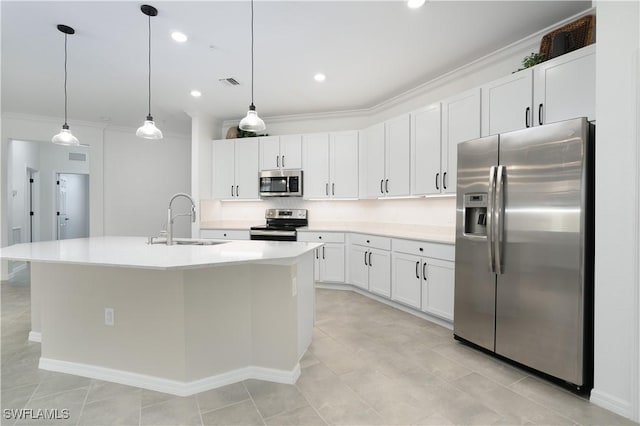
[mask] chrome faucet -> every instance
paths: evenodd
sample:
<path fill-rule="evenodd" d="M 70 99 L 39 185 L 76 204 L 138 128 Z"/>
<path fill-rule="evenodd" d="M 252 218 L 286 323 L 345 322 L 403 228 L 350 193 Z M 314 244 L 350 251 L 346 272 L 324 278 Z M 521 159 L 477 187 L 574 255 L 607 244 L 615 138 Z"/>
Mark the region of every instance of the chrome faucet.
<path fill-rule="evenodd" d="M 174 219 L 180 216 L 190 216 L 192 224 L 196 222 L 196 206 L 194 201 L 191 196 L 185 193 L 178 193 L 173 195 L 169 202 L 168 212 L 167 217 L 167 228 L 166 245 L 173 245 L 173 223 Z M 173 216 L 172 211 L 172 204 L 175 199 L 180 197 L 184 197 L 188 199 L 191 203 L 191 209 L 189 213 L 184 213 Z"/>

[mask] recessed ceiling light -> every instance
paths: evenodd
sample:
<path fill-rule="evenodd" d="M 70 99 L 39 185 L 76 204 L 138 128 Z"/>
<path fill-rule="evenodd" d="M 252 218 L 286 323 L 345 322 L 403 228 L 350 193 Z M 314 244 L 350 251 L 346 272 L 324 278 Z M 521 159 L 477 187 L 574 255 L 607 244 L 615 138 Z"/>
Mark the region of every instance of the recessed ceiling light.
<path fill-rule="evenodd" d="M 171 36 L 174 41 L 182 43 L 187 41 L 188 37 L 184 34 L 176 31 L 171 33 Z"/>
<path fill-rule="evenodd" d="M 414 9 L 419 8 L 425 4 L 425 0 L 408 0 L 407 4 L 409 8 L 410 8 Z"/>
<path fill-rule="evenodd" d="M 201 97 L 202 93 L 200 91 L 196 90 L 193 90 L 190 92 L 191 96 L 196 97 L 196 98 Z"/>
<path fill-rule="evenodd" d="M 320 82 L 321 82 L 325 81 L 326 77 L 326 75 L 321 73 L 318 73 L 314 75 L 314 77 L 315 81 Z"/>

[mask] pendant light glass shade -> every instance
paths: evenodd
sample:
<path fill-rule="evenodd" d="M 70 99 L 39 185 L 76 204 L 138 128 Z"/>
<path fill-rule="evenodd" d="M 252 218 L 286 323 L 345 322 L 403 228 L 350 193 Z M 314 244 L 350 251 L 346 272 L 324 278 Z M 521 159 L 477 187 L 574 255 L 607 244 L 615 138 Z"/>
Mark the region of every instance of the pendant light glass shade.
<path fill-rule="evenodd" d="M 73 135 L 69 129 L 69 126 L 65 124 L 62 129 L 58 134 L 54 135 L 51 141 L 56 144 L 68 146 L 79 146 L 79 140 Z"/>
<path fill-rule="evenodd" d="M 152 117 L 148 116 L 143 125 L 143 126 L 139 127 L 136 132 L 136 136 L 147 139 L 157 140 L 158 139 L 162 139 L 163 137 L 161 130 L 156 127 Z"/>
<path fill-rule="evenodd" d="M 245 131 L 256 132 L 264 131 L 266 127 L 264 121 L 260 118 L 255 110 L 255 107 L 252 103 L 246 116 L 240 121 L 239 126 L 240 129 Z"/>
<path fill-rule="evenodd" d="M 251 0 L 251 102 L 248 113 L 239 123 L 239 129 L 244 131 L 255 132 L 264 131 L 266 127 L 265 123 L 257 114 L 255 106 L 253 102 L 254 98 L 254 17 L 253 0 Z"/>
<path fill-rule="evenodd" d="M 142 126 L 137 129 L 136 136 L 147 139 L 158 140 L 163 138 L 163 134 L 156 126 L 151 115 L 151 16 L 157 16 L 157 9 L 149 5 L 142 5 L 141 10 L 144 15 L 148 16 L 148 92 L 148 114 Z"/>
<path fill-rule="evenodd" d="M 79 141 L 71 132 L 67 123 L 67 36 L 75 33 L 74 29 L 65 25 L 57 25 L 57 29 L 64 34 L 65 38 L 64 49 L 64 116 L 64 123 L 60 132 L 52 137 L 51 142 L 56 144 L 70 146 L 79 146 Z"/>

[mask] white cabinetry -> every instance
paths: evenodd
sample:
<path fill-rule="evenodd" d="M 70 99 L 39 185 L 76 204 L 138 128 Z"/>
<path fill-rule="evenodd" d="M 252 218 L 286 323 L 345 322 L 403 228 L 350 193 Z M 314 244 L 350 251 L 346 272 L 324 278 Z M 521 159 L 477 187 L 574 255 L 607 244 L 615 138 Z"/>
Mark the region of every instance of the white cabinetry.
<path fill-rule="evenodd" d="M 257 138 L 244 138 L 242 139 L 213 140 L 213 149 L 212 194 L 214 199 L 259 199 L 258 174 L 259 146 Z"/>
<path fill-rule="evenodd" d="M 439 103 L 411 113 L 411 195 L 424 195 L 437 194 L 441 192 L 440 178 L 441 174 L 441 108 Z"/>
<path fill-rule="evenodd" d="M 476 88 L 459 94 L 446 100 L 442 101 L 442 175 L 440 181 L 441 188 L 443 193 L 455 193 L 457 181 L 457 145 L 462 142 L 473 139 L 479 138 L 481 134 L 480 117 L 480 88 Z"/>
<path fill-rule="evenodd" d="M 359 234 L 351 234 L 349 248 L 349 283 L 382 296 L 389 297 L 391 289 L 390 282 L 390 253 L 391 241 L 389 238 Z"/>
<path fill-rule="evenodd" d="M 358 132 L 354 131 L 303 135 L 303 164 L 304 176 L 303 183 L 304 187 L 303 194 L 305 198 L 321 199 L 326 198 L 332 199 L 351 198 L 358 198 Z"/>
<path fill-rule="evenodd" d="M 260 138 L 260 170 L 289 169 L 300 169 L 302 166 L 302 135 L 285 135 L 283 136 L 269 136 Z"/>
<path fill-rule="evenodd" d="M 484 136 L 506 132 L 584 116 L 591 120 L 595 120 L 595 45 L 591 45 L 550 60 L 529 69 L 520 71 L 482 86 L 482 132 Z"/>
<path fill-rule="evenodd" d="M 454 245 L 449 245 L 407 240 L 393 239 L 392 269 L 392 284 L 391 299 L 447 320 L 453 320 L 454 288 Z"/>
<path fill-rule="evenodd" d="M 364 158 L 366 169 L 366 197 L 406 196 L 410 194 L 410 181 L 411 129 L 411 117 L 408 113 L 369 128 L 363 131 L 364 140 L 362 145 L 365 152 Z"/>
<path fill-rule="evenodd" d="M 596 45 L 591 45 L 566 54 L 538 65 L 534 69 L 534 124 L 539 125 L 585 116 L 590 120 L 595 120 L 595 57 Z"/>
<path fill-rule="evenodd" d="M 250 234 L 249 230 L 227 229 L 200 229 L 200 238 L 209 239 L 236 240 L 250 240 Z"/>
<path fill-rule="evenodd" d="M 323 246 L 315 250 L 315 280 L 322 282 L 345 283 L 345 254 L 344 233 L 316 232 L 298 232 L 298 241 L 311 242 L 323 242 Z"/>

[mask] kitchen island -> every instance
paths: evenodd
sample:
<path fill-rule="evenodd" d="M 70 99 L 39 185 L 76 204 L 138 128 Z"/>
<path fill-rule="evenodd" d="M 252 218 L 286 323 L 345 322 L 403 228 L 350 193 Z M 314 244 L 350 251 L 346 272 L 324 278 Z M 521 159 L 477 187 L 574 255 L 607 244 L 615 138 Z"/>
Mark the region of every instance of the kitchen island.
<path fill-rule="evenodd" d="M 210 245 L 148 245 L 143 237 L 99 237 L 93 238 L 21 244 L 3 248 L 0 254 L 3 259 L 31 261 L 32 340 L 42 340 L 40 368 L 125 384 L 185 396 L 250 378 L 293 384 L 300 374 L 299 361 L 311 342 L 314 313 L 313 251 L 321 244 L 294 242 L 253 241 L 233 241 Z"/>

